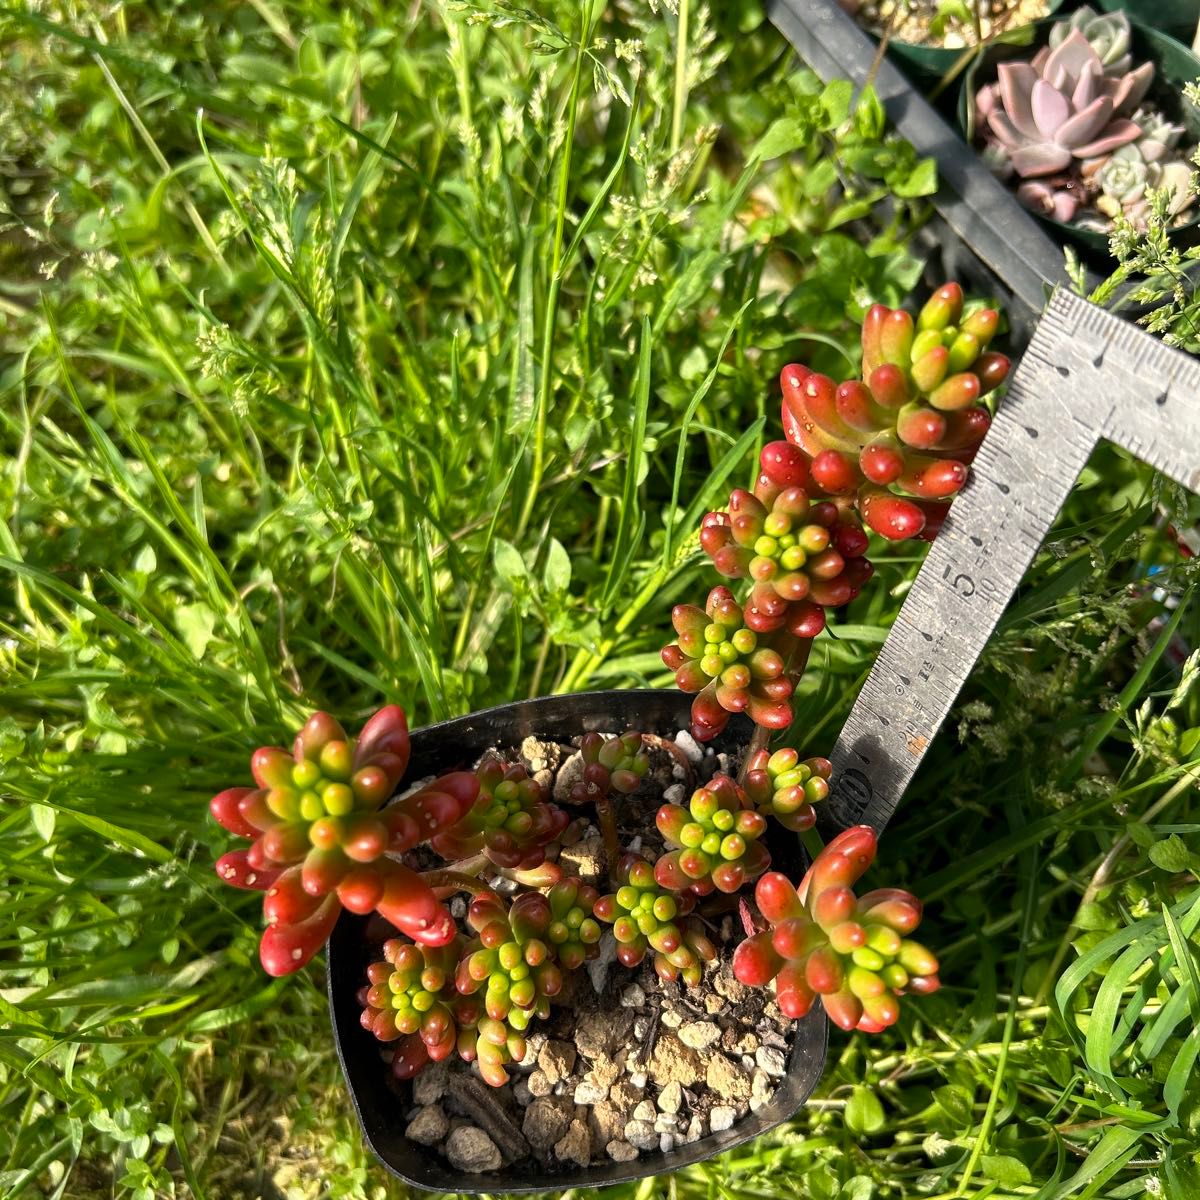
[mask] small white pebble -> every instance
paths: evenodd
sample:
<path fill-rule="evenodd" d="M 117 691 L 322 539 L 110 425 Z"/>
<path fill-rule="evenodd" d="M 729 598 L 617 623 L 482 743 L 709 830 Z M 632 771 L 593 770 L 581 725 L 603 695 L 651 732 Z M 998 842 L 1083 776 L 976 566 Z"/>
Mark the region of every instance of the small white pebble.
<path fill-rule="evenodd" d="M 713 1132 L 718 1132 L 730 1129 L 737 1119 L 737 1112 L 733 1107 L 721 1105 L 713 1108 L 710 1114 L 710 1127 Z"/>
<path fill-rule="evenodd" d="M 594 1105 L 606 1100 L 609 1088 L 601 1086 L 593 1081 L 583 1079 L 576 1085 L 573 1095 L 574 1103 L 580 1105 Z"/>
<path fill-rule="evenodd" d="M 743 1069 L 749 1073 L 754 1071 L 756 1065 L 753 1056 L 749 1055 L 743 1055 L 740 1061 Z"/>
<path fill-rule="evenodd" d="M 683 1097 L 681 1084 L 677 1080 L 669 1082 L 661 1091 L 657 1099 L 658 1108 L 664 1113 L 677 1114 L 682 1106 Z"/>
<path fill-rule="evenodd" d="M 626 987 L 621 994 L 620 1003 L 622 1007 L 633 1008 L 639 1008 L 643 1006 L 646 998 L 644 991 L 636 982 Z"/>
<path fill-rule="evenodd" d="M 646 1087 L 648 1079 L 647 1073 L 643 1071 L 635 1071 L 629 1073 L 629 1082 L 634 1088 L 641 1089 Z"/>
<path fill-rule="evenodd" d="M 697 1050 L 705 1049 L 715 1044 L 721 1038 L 721 1030 L 715 1023 L 702 1021 L 691 1021 L 680 1026 L 678 1035 L 680 1040 L 684 1045 Z M 664 1012 L 664 1023 L 666 1015 Z"/>
<path fill-rule="evenodd" d="M 693 1115 L 684 1136 L 686 1142 L 691 1143 L 700 1139 L 704 1134 L 704 1126 L 702 1118 L 698 1115 Z"/>
<path fill-rule="evenodd" d="M 677 1131 L 679 1122 L 677 1117 L 673 1115 L 665 1113 L 660 1113 L 656 1118 L 654 1125 L 656 1131 L 660 1133 L 674 1133 Z"/>
<path fill-rule="evenodd" d="M 640 1150 L 653 1150 L 659 1145 L 659 1137 L 651 1123 L 638 1120 L 632 1120 L 626 1124 L 624 1131 L 625 1139 Z"/>
<path fill-rule="evenodd" d="M 636 1105 L 633 1111 L 632 1119 L 645 1122 L 652 1123 L 656 1118 L 658 1114 L 654 1103 L 649 1100 L 643 1100 Z"/>
<path fill-rule="evenodd" d="M 680 730 L 675 737 L 675 744 L 681 749 L 692 764 L 699 764 L 703 759 L 705 753 L 691 733 L 685 730 Z"/>
<path fill-rule="evenodd" d="M 670 786 L 663 792 L 663 798 L 664 802 L 683 805 L 686 799 L 686 790 L 682 783 L 678 783 Z"/>
<path fill-rule="evenodd" d="M 787 1064 L 785 1056 L 782 1051 L 774 1047 L 766 1046 L 760 1046 L 755 1055 L 755 1060 L 758 1066 L 764 1070 L 769 1076 L 780 1077 L 785 1076 Z"/>
<path fill-rule="evenodd" d="M 662 1011 L 660 1019 L 663 1025 L 669 1028 L 679 1028 L 682 1023 L 682 1016 L 677 1012 L 669 1009 Z"/>
<path fill-rule="evenodd" d="M 667 1153 L 673 1150 L 675 1145 L 675 1138 L 672 1133 L 662 1132 L 659 1137 L 659 1148 L 662 1153 Z"/>
<path fill-rule="evenodd" d="M 640 1016 L 634 1020 L 633 1031 L 635 1039 L 639 1042 L 644 1041 L 648 1034 L 649 1030 L 649 1022 L 648 1018 Z"/>

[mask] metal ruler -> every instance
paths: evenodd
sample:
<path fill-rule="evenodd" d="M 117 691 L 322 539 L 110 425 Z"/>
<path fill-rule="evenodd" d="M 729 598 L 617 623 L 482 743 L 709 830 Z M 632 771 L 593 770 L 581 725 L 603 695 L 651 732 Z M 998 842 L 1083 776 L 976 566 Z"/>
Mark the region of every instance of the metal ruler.
<path fill-rule="evenodd" d="M 972 467 L 970 477 L 921 568 L 833 750 L 834 784 L 828 816 L 839 827 L 864 823 L 883 829 L 1097 443 L 1104 438 L 1126 449 L 1187 488 L 1200 492 L 1200 362 L 1063 289 L 1053 293 Z"/>

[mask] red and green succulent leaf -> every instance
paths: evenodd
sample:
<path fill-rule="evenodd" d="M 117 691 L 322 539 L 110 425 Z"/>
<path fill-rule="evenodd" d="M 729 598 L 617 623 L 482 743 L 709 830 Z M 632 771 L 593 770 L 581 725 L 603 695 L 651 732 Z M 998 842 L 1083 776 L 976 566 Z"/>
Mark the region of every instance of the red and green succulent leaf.
<path fill-rule="evenodd" d="M 639 855 L 627 854 L 619 862 L 616 876 L 619 890 L 596 900 L 594 910 L 597 918 L 613 925 L 618 961 L 631 969 L 641 963 L 648 952 L 654 953 L 653 965 L 660 978 L 670 981 L 681 979 L 688 987 L 700 983 L 703 963 L 716 960 L 716 948 L 697 919 L 688 916 L 695 902 L 691 893 L 674 894 L 658 884 L 653 865 Z"/>
<path fill-rule="evenodd" d="M 386 1043 L 400 1039 L 392 1062 L 393 1072 L 399 1080 L 414 1076 L 427 1062 L 444 1060 L 456 1049 L 461 1027 L 472 1026 L 477 1018 L 476 1006 L 462 998 L 453 984 L 461 949 L 461 938 L 439 947 L 422 946 L 394 938 L 383 944 L 384 960 L 373 963 L 367 969 L 368 984 L 359 993 L 362 1026 Z"/>
<path fill-rule="evenodd" d="M 296 737 L 292 754 L 270 746 L 254 751 L 250 768 L 258 787 L 226 789 L 210 801 L 211 814 L 226 830 L 253 841 L 247 849 L 228 852 L 216 862 L 217 874 L 230 885 L 265 891 L 264 910 L 268 925 L 260 944 L 260 958 L 267 973 L 281 976 L 299 969 L 321 948 L 343 907 L 360 914 L 376 910 L 413 939 L 431 945 L 445 944 L 455 936 L 455 926 L 444 906 L 415 872 L 386 855 L 400 854 L 461 819 L 476 799 L 478 783 L 470 773 L 449 774 L 385 809 L 408 764 L 409 742 L 404 710 L 393 704 L 371 716 L 357 739 L 351 739 L 329 713 L 315 713 Z"/>
<path fill-rule="evenodd" d="M 785 653 L 774 647 L 773 640 L 786 641 L 786 635 L 758 634 L 746 625 L 743 611 L 726 586 L 712 588 L 704 611 L 692 605 L 676 605 L 671 616 L 678 640 L 661 651 L 664 663 L 675 672 L 676 684 L 685 692 L 698 693 L 692 707 L 692 732 L 699 740 L 710 740 L 726 726 L 730 713 L 745 712 L 756 724 L 773 729 L 786 728 L 793 714 L 789 703 L 794 684 L 787 675 Z"/>
<path fill-rule="evenodd" d="M 870 826 L 856 826 L 836 836 L 817 857 L 797 888 L 781 873 L 773 872 L 761 876 L 754 897 L 770 927 L 739 944 L 733 959 L 734 975 L 746 986 L 762 986 L 771 981 L 782 1012 L 795 1019 L 806 1015 L 819 995 L 829 1018 L 842 1029 L 878 1032 L 898 1020 L 900 996 L 908 991 L 926 995 L 939 987 L 937 958 L 910 936 L 921 920 L 921 903 L 908 892 L 884 888 L 856 897 L 852 887 L 875 858 L 877 839 Z"/>
<path fill-rule="evenodd" d="M 583 763 L 582 777 L 570 788 L 569 801 L 575 805 L 605 799 L 614 791 L 626 795 L 634 793 L 649 769 L 649 759 L 644 751 L 642 733 L 630 731 L 617 737 L 607 738 L 597 733 L 588 733 L 580 740 L 580 752 Z"/>
<path fill-rule="evenodd" d="M 458 859 L 482 853 L 496 866 L 525 872 L 538 867 L 545 861 L 546 846 L 560 834 L 569 822 L 567 814 L 549 801 L 541 783 L 529 776 L 523 765 L 506 763 L 496 755 L 488 755 L 474 773 L 478 782 L 478 799 L 457 823 L 433 837 L 430 842 L 434 850 L 448 859 Z"/>
<path fill-rule="evenodd" d="M 499 1086 L 507 1081 L 506 1064 L 522 1059 L 525 1049 L 523 1033 L 533 1018 L 548 1016 L 550 999 L 561 991 L 563 981 L 550 932 L 554 916 L 549 898 L 537 891 L 519 895 L 508 909 L 496 895 L 487 891 L 472 898 L 466 921 L 475 934 L 457 966 L 455 980 L 457 990 L 466 997 L 483 992 L 483 1013 L 475 1030 L 459 1043 L 460 1054 L 469 1061 L 478 1061 L 481 1075 L 490 1085 Z"/>
<path fill-rule="evenodd" d="M 838 383 L 799 364 L 790 364 L 781 371 L 784 434 L 806 457 L 807 477 L 778 448 L 763 452 L 764 475 L 781 486 L 803 486 L 812 494 L 853 497 L 864 522 L 882 536 L 891 540 L 933 535 L 944 516 L 947 501 L 965 485 L 969 466 L 990 424 L 990 413 L 981 401 L 1005 380 L 1010 366 L 1008 357 L 987 349 L 1001 320 L 996 310 L 979 307 L 965 316 L 962 289 L 953 282 L 938 288 L 915 320 L 909 313 L 877 304 L 867 311 L 862 328 L 862 378 Z"/>
<path fill-rule="evenodd" d="M 771 857 L 760 840 L 767 827 L 766 817 L 749 806 L 751 802 L 744 791 L 728 776 L 718 775 L 694 792 L 687 807 L 665 803 L 656 814 L 656 826 L 671 849 L 656 860 L 655 877 L 660 886 L 701 896 L 716 890 L 731 894 L 766 871 Z"/>
<path fill-rule="evenodd" d="M 795 749 L 784 748 L 772 753 L 765 749 L 758 750 L 749 760 L 743 786 L 756 811 L 777 820 L 786 828 L 795 832 L 802 832 L 815 825 L 816 815 L 813 806 L 828 797 L 832 766 L 827 758 L 811 758 L 801 762 Z"/>
<path fill-rule="evenodd" d="M 699 541 L 720 574 L 729 578 L 753 580 L 744 612 L 746 624 L 755 632 L 766 633 L 795 624 L 799 612 L 815 619 L 811 609 L 841 606 L 851 601 L 874 571 L 864 556 L 869 542 L 854 514 L 842 511 L 834 501 L 811 502 L 803 487 L 796 486 L 778 487 L 764 475 L 752 493 L 739 488 L 731 494 L 727 511 L 709 512 L 702 522 Z"/>
<path fill-rule="evenodd" d="M 551 911 L 551 919 L 546 934 L 558 961 L 565 970 L 573 970 L 598 954 L 601 929 L 592 914 L 598 895 L 597 889 L 574 877 L 567 877 L 550 889 L 547 896 Z"/>

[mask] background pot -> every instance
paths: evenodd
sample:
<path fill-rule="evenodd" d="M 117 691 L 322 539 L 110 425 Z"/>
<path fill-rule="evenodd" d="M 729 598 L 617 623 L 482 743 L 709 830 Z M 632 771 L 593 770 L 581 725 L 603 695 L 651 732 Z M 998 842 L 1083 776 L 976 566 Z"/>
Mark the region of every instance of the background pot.
<path fill-rule="evenodd" d="M 1176 37 L 1188 45 L 1192 45 L 1200 18 L 1200 0 L 1094 0 L 1100 9 L 1108 11 L 1125 10 L 1132 19 Z"/>
<path fill-rule="evenodd" d="M 1135 64 L 1148 61 L 1155 65 L 1155 79 L 1147 98 L 1170 119 L 1185 126 L 1184 147 L 1200 144 L 1200 110 L 1182 96 L 1182 85 L 1200 79 L 1200 58 L 1179 41 L 1133 18 L 1131 13 L 1132 53 Z M 967 142 L 975 146 L 974 98 L 980 87 L 995 80 L 995 66 L 1002 62 L 1032 57 L 1033 49 L 1021 49 L 997 43 L 985 50 L 966 73 L 959 97 L 958 112 L 959 123 Z M 1035 218 L 1056 230 L 1061 238 L 1100 255 L 1108 254 L 1108 235 L 1034 213 Z M 1186 238 L 1200 226 L 1200 212 L 1172 232 L 1172 236 Z M 1047 19 L 1037 23 L 1038 36 L 1034 46 L 1045 45 L 1053 19 Z"/>
<path fill-rule="evenodd" d="M 468 1193 L 549 1190 L 615 1184 L 681 1168 L 730 1149 L 787 1121 L 812 1093 L 824 1070 L 828 1025 L 820 1005 L 796 1026 L 787 1074 L 771 1102 L 730 1129 L 666 1153 L 646 1152 L 630 1163 L 605 1162 L 585 1169 L 565 1164 L 551 1173 L 530 1161 L 477 1175 L 463 1175 L 430 1149 L 407 1141 L 402 1113 L 411 1084 L 395 1085 L 379 1054 L 379 1043 L 360 1026 L 356 995 L 379 942 L 368 941 L 367 924 L 374 919 L 343 912 L 327 946 L 328 995 L 333 1034 L 338 1056 L 367 1144 L 387 1169 L 410 1185 L 433 1190 Z M 620 733 L 632 728 L 671 737 L 689 724 L 690 697 L 672 689 L 595 692 L 517 702 L 414 731 L 407 781 L 473 763 L 488 748 L 514 746 L 530 735 L 566 741 L 588 731 Z M 798 879 L 806 862 L 797 836 L 773 825 L 767 836 L 775 867 Z M 745 718 L 735 717 L 714 744 L 718 750 L 731 751 L 747 744 L 752 726 Z"/>
<path fill-rule="evenodd" d="M 888 51 L 915 76 L 931 82 L 940 79 L 955 68 L 963 56 L 974 52 L 977 47 L 949 48 L 919 44 L 892 39 L 888 43 Z M 1013 40 L 1015 44 L 1028 44 L 1028 37 L 1022 38 L 1033 26 L 1027 25 L 1005 30 L 1003 38 Z M 1049 0 L 1047 7 L 1047 16 L 1055 14 L 1065 0 Z"/>

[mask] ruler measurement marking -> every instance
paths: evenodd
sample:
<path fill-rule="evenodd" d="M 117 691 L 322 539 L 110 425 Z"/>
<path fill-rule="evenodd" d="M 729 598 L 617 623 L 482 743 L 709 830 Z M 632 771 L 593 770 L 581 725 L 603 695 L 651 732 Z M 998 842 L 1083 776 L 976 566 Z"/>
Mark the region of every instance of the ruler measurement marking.
<path fill-rule="evenodd" d="M 1046 536 L 1074 483 L 1101 437 L 1123 446 L 1185 486 L 1200 487 L 1200 366 L 1131 325 L 1061 289 L 1053 294 L 1010 385 L 1009 393 L 975 459 L 970 477 L 909 591 L 832 753 L 836 776 L 827 814 L 838 827 L 864 820 L 882 829 Z"/>

